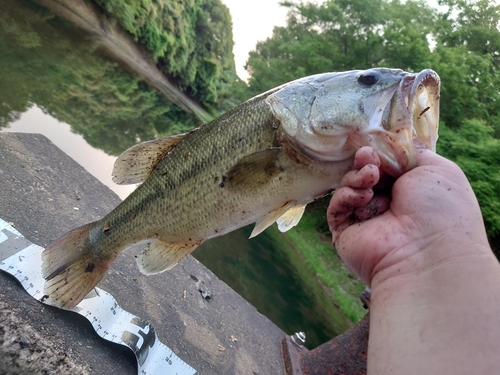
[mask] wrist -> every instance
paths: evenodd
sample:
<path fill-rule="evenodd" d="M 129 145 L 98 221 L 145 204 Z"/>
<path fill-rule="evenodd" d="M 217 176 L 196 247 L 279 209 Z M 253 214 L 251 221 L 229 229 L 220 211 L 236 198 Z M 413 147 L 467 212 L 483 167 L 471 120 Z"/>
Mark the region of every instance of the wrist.
<path fill-rule="evenodd" d="M 382 284 L 391 279 L 403 279 L 426 278 L 430 270 L 442 267 L 446 269 L 457 269 L 468 265 L 470 261 L 492 262 L 498 262 L 492 252 L 485 233 L 473 237 L 468 233 L 451 229 L 446 232 L 442 232 L 412 240 L 405 245 L 395 249 L 388 253 L 376 263 L 372 270 L 370 277 L 372 290 L 375 285 Z"/>
<path fill-rule="evenodd" d="M 499 368 L 500 358 L 495 354 L 498 347 L 500 306 L 496 301 L 500 300 L 500 265 L 488 247 L 470 247 L 469 255 L 461 251 L 452 256 L 438 256 L 440 261 L 425 259 L 430 256 L 434 259 L 436 248 L 428 248 L 428 254 L 423 250 L 407 260 L 409 265 L 394 263 L 395 269 L 385 269 L 374 276 L 372 283 L 372 294 L 370 308 L 370 340 L 368 354 L 368 374 L 447 374 L 492 373 Z M 482 353 L 477 357 L 471 357 L 470 353 Z"/>

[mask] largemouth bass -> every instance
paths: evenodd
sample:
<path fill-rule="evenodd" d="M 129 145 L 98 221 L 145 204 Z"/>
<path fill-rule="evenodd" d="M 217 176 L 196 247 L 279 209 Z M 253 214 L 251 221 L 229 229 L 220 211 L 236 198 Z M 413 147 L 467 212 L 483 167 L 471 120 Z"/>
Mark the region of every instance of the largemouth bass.
<path fill-rule="evenodd" d="M 255 222 L 252 238 L 276 221 L 281 232 L 287 230 L 298 223 L 307 204 L 335 189 L 346 172 L 351 169 L 356 150 L 363 146 L 372 146 L 379 154 L 383 170 L 396 178 L 415 166 L 415 147 L 435 149 L 438 129 L 440 81 L 438 75 L 430 69 L 414 74 L 395 69 L 378 68 L 369 70 L 319 74 L 290 82 L 251 99 L 209 123 L 188 133 L 138 144 L 125 151 L 116 161 L 113 176 L 116 183 L 142 183 L 132 194 L 104 218 L 71 231 L 46 248 L 42 254 L 46 302 L 62 308 L 73 308 L 94 288 L 120 252 L 135 243 L 144 242 L 146 247 L 137 257 L 138 266 L 143 274 L 155 274 L 170 269 L 203 242 Z"/>

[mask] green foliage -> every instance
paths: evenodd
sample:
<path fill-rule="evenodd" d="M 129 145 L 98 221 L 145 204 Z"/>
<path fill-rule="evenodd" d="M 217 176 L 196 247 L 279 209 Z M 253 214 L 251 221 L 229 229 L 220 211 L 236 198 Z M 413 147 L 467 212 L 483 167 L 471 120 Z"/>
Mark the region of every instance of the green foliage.
<path fill-rule="evenodd" d="M 0 15 L 0 71 L 0 87 L 9 87 L 9 91 L 0 89 L 0 127 L 7 126 L 35 103 L 54 118 L 70 124 L 75 132 L 82 134 L 88 143 L 110 154 L 117 155 L 141 139 L 146 140 L 159 136 L 180 133 L 191 129 L 197 125 L 193 119 L 174 105 L 166 101 L 156 91 L 149 89 L 145 83 L 121 70 L 116 64 L 99 57 L 95 45 L 70 26 L 48 14 L 41 8 L 32 8 L 12 3 Z"/>
<path fill-rule="evenodd" d="M 219 0 L 182 0 L 178 1 L 162 0 L 157 1 L 147 0 L 136 1 L 114 0 L 94 0 L 101 6 L 127 31 L 139 42 L 145 45 L 152 53 L 160 68 L 170 77 L 174 78 L 182 89 L 199 100 L 206 106 L 213 109 L 217 106 L 219 90 L 229 76 L 224 72 L 234 72 L 234 57 L 232 51 L 233 44 L 231 19 L 228 8 Z"/>
<path fill-rule="evenodd" d="M 218 92 L 218 101 L 217 108 L 221 110 L 221 111 L 225 111 L 235 107 L 245 101 L 249 99 L 251 96 L 249 92 L 247 84 L 238 77 L 235 72 L 227 70 L 223 72 L 223 79 L 221 80 Z"/>
<path fill-rule="evenodd" d="M 485 118 L 487 115 L 487 108 L 481 100 L 482 94 L 473 77 L 474 73 L 483 71 L 481 65 L 487 58 L 473 54 L 468 52 L 464 45 L 456 47 L 452 47 L 438 46 L 434 56 L 435 65 L 442 80 L 441 91 L 441 119 L 451 127 L 459 127 L 465 118 Z"/>
<path fill-rule="evenodd" d="M 447 10 L 442 13 L 435 32 L 438 45 L 436 52 L 438 62 L 436 68 L 443 81 L 442 109 L 442 118 L 449 127 L 458 127 L 466 119 L 478 118 L 485 121 L 495 129 L 495 136 L 500 139 L 500 71 L 500 6 L 488 0 L 444 0 L 440 3 L 447 6 Z"/>
<path fill-rule="evenodd" d="M 467 45 L 471 51 L 481 54 L 491 54 L 495 59 L 497 67 L 500 65 L 500 39 L 498 38 L 500 21 L 500 3 L 487 0 L 441 0 L 440 5 L 446 6 L 447 10 L 443 12 L 442 19 L 446 22 L 442 22 L 440 31 L 438 35 L 441 43 L 450 46 Z"/>
<path fill-rule="evenodd" d="M 480 204 L 484 220 L 490 237 L 492 238 L 500 234 L 500 167 L 500 140 L 493 138 L 493 129 L 480 120 L 472 119 L 464 121 L 460 128 L 454 131 L 446 126 L 440 126 L 440 139 L 438 143 L 438 152 L 444 156 L 456 162 L 463 170 L 467 176 L 472 186 Z"/>
<path fill-rule="evenodd" d="M 286 2 L 282 4 L 289 8 L 287 27 L 276 27 L 271 38 L 257 44 L 255 51 L 250 52 L 246 69 L 252 74 L 249 83 L 252 94 L 264 91 L 284 82 L 307 75 L 330 71 L 338 71 L 367 68 L 379 66 L 399 67 L 408 70 L 417 70 L 428 66 L 431 54 L 427 37 L 437 18 L 436 12 L 423 3 L 415 1 L 407 1 L 403 3 L 398 0 L 389 1 L 381 0 L 329 0 L 321 4 Z"/>
<path fill-rule="evenodd" d="M 380 52 L 383 59 L 379 62 L 372 61 L 369 63 L 381 66 L 397 67 L 407 71 L 417 71 L 431 67 L 431 50 L 428 39 L 432 32 L 437 18 L 436 11 L 431 8 L 427 5 L 418 1 L 410 1 L 403 3 L 394 1 L 389 4 L 384 25 L 381 27 L 383 42 L 383 48 Z"/>
<path fill-rule="evenodd" d="M 337 302 L 340 308 L 348 317 L 351 321 L 355 323 L 362 319 L 366 312 L 363 308 L 359 298 L 366 286 L 346 268 L 337 254 L 334 250 L 331 241 L 331 236 L 322 234 L 317 231 L 318 226 L 323 225 L 325 213 L 323 209 L 320 216 L 317 212 L 306 212 L 297 226 L 285 234 L 293 241 L 298 251 L 300 251 L 309 267 L 313 270 L 320 282 L 325 285 L 327 290 L 331 293 L 330 298 Z"/>

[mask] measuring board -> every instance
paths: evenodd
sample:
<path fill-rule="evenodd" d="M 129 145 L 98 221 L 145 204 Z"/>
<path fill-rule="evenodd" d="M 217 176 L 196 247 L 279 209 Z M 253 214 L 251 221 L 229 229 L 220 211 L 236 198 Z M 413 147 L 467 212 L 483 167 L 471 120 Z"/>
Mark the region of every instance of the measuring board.
<path fill-rule="evenodd" d="M 198 372 L 183 361 L 165 345 L 159 341 L 154 329 L 148 322 L 122 309 L 112 295 L 101 289 L 95 288 L 95 293 L 85 299 L 70 311 L 80 314 L 89 320 L 98 335 L 109 341 L 129 347 L 135 354 L 138 364 L 138 373 L 142 375 L 194 375 Z M 8 223 L 0 218 L 0 269 L 9 273 L 18 279 L 24 288 L 31 296 L 43 303 L 43 289 L 45 281 L 42 275 L 41 268 L 42 262 L 41 255 L 43 248 L 30 242 Z"/>

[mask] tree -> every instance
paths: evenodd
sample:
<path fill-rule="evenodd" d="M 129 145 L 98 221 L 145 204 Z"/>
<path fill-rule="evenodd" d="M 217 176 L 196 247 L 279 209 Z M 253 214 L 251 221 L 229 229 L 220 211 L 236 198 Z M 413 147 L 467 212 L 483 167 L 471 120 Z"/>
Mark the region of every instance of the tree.
<path fill-rule="evenodd" d="M 493 128 L 487 125 L 483 121 L 475 119 L 467 119 L 460 128 L 454 131 L 445 125 L 440 128 L 440 139 L 438 143 L 438 152 L 444 156 L 454 161 L 463 169 L 469 180 L 479 201 L 489 237 L 492 239 L 500 235 L 500 195 L 500 155 L 500 140 L 493 137 Z M 500 249 L 497 249 L 497 256 L 500 256 Z"/>
<path fill-rule="evenodd" d="M 440 21 L 437 25 L 436 36 L 438 48 L 437 54 L 442 62 L 439 67 L 444 66 L 441 74 L 443 81 L 455 86 L 450 94 L 444 97 L 459 98 L 460 106 L 452 106 L 453 112 L 444 110 L 443 117 L 449 126 L 460 126 L 464 119 L 474 117 L 481 119 L 494 128 L 495 137 L 500 138 L 500 84 L 500 6 L 488 0 L 443 0 L 439 3 L 447 8 L 440 16 Z M 455 70 L 451 69 L 451 65 L 455 65 Z M 456 85 L 457 77 L 460 84 Z"/>
<path fill-rule="evenodd" d="M 218 100 L 218 91 L 223 83 L 232 76 L 225 71 L 235 72 L 234 57 L 232 51 L 233 44 L 231 19 L 228 8 L 219 0 L 181 0 L 177 1 L 161 0 L 156 1 L 148 0 L 135 1 L 115 0 L 93 0 L 98 4 L 114 19 L 140 43 L 146 46 L 151 51 L 161 70 L 169 77 L 174 78 L 181 88 L 201 101 L 205 106 L 215 111 Z"/>
<path fill-rule="evenodd" d="M 419 70 L 423 66 L 428 67 L 431 53 L 428 38 L 432 26 L 437 16 L 436 11 L 419 1 L 407 1 L 403 3 L 398 0 L 389 1 L 381 0 L 372 1 L 364 0 L 330 0 L 321 4 L 284 2 L 283 5 L 289 8 L 287 27 L 274 28 L 273 37 L 257 44 L 256 50 L 251 52 L 247 64 L 247 69 L 251 75 L 249 83 L 253 95 L 282 83 L 302 76 L 329 71 L 340 71 L 354 69 L 363 69 L 382 65 L 402 68 L 406 70 Z"/>

